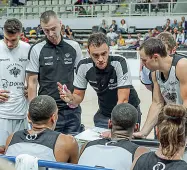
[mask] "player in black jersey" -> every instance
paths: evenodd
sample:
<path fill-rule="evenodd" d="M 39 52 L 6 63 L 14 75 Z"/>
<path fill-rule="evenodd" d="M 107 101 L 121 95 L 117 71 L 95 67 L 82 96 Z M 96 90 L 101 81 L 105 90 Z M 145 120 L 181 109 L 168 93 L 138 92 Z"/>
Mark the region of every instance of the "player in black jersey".
<path fill-rule="evenodd" d="M 165 106 L 160 113 L 158 118 L 157 129 L 157 133 L 158 139 L 160 143 L 159 149 L 155 152 L 150 152 L 145 154 L 141 156 L 136 160 L 134 161 L 131 169 L 134 170 L 186 170 L 187 168 L 187 163 L 183 160 L 182 159 L 184 153 L 186 141 L 187 132 L 186 128 L 187 128 L 186 118 L 187 112 L 186 108 L 184 106 L 171 104 Z"/>

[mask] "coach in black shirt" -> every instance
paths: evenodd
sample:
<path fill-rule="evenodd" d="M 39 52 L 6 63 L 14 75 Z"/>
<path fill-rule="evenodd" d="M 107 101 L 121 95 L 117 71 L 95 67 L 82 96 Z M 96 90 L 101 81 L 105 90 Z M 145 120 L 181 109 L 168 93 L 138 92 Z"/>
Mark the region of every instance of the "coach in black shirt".
<path fill-rule="evenodd" d="M 41 16 L 40 20 L 42 28 L 46 36 L 46 39 L 40 41 L 31 47 L 29 54 L 29 63 L 26 70 L 28 74 L 28 97 L 30 101 L 36 96 L 37 92 L 37 86 L 39 82 L 39 88 L 38 95 L 48 95 L 54 98 L 57 104 L 58 108 L 58 119 L 55 130 L 66 134 L 79 132 L 81 120 L 81 110 L 80 106 L 74 108 L 70 108 L 65 102 L 60 99 L 57 87 L 57 82 L 64 84 L 73 92 L 74 69 L 82 57 L 82 53 L 78 43 L 72 40 L 63 39 L 60 33 L 61 31 L 61 25 L 60 21 L 54 11 L 45 11 Z"/>
<path fill-rule="evenodd" d="M 99 127 L 108 128 L 108 120 L 110 119 L 112 110 L 116 104 L 124 103 L 128 102 L 137 108 L 139 112 L 139 124 L 140 122 L 140 112 L 139 107 L 140 101 L 136 92 L 132 85 L 130 71 L 127 63 L 125 58 L 120 56 L 109 56 L 109 48 L 107 44 L 107 37 L 102 33 L 95 33 L 90 36 L 88 40 L 88 51 L 90 55 L 90 58 L 86 58 L 80 61 L 77 67 L 76 74 L 77 74 L 74 81 L 74 90 L 73 94 L 67 90 L 65 94 L 62 89 L 62 86 L 59 82 L 59 90 L 61 99 L 65 101 L 70 104 L 76 105 L 82 102 L 84 97 L 88 82 L 93 87 L 97 94 L 98 98 L 99 109 L 95 115 L 94 120 L 95 126 Z"/>

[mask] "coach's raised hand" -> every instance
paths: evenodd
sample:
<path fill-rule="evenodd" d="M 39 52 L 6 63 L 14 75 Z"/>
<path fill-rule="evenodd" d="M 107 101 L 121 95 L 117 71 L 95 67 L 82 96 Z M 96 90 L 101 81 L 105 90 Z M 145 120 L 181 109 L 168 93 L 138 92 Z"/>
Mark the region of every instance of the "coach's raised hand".
<path fill-rule="evenodd" d="M 60 96 L 61 99 L 67 103 L 71 103 L 72 99 L 73 101 L 73 96 L 70 90 L 68 90 L 67 86 L 64 84 L 63 86 L 61 83 L 57 82 L 59 92 Z"/>
<path fill-rule="evenodd" d="M 0 104 L 2 102 L 6 102 L 8 100 L 9 96 L 8 94 L 11 93 L 7 90 L 0 90 Z"/>

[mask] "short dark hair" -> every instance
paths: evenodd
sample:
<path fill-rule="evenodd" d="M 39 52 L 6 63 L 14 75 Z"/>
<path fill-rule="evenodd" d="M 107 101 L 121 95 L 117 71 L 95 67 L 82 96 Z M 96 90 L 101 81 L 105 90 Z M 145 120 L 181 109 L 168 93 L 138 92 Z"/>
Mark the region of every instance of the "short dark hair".
<path fill-rule="evenodd" d="M 18 19 L 14 18 L 6 20 L 5 24 L 4 25 L 4 31 L 7 33 L 14 34 L 23 32 L 22 31 L 22 24 Z"/>
<path fill-rule="evenodd" d="M 51 97 L 47 95 L 41 95 L 36 97 L 30 102 L 29 109 L 29 115 L 32 122 L 35 123 L 40 122 L 47 121 L 57 109 L 57 106 L 55 100 Z"/>
<path fill-rule="evenodd" d="M 132 132 L 134 128 L 138 118 L 138 113 L 136 108 L 130 104 L 128 103 L 123 103 L 116 105 L 113 109 L 111 114 L 111 118 L 114 129 L 116 127 L 118 127 L 118 130 L 125 130 L 131 132 Z"/>
<path fill-rule="evenodd" d="M 140 50 L 144 49 L 146 55 L 151 56 L 155 54 L 156 53 L 158 54 L 162 57 L 166 57 L 167 55 L 166 47 L 165 46 L 161 40 L 156 38 L 150 38 L 148 39 L 142 43 L 141 47 L 140 45 Z"/>
<path fill-rule="evenodd" d="M 48 11 L 43 12 L 41 16 L 40 17 L 40 24 L 42 22 L 46 24 L 47 24 L 52 17 L 55 18 L 57 18 L 57 14 L 52 10 L 48 10 Z"/>
<path fill-rule="evenodd" d="M 105 43 L 108 45 L 108 40 L 105 34 L 100 32 L 99 33 L 95 33 L 91 34 L 89 38 L 88 39 L 88 48 L 92 45 L 96 47 L 99 47 Z"/>

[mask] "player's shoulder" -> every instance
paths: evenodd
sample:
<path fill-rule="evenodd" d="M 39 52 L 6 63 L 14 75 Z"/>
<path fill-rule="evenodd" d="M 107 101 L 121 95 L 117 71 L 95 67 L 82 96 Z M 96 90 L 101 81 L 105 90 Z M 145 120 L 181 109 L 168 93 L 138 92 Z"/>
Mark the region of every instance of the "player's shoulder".
<path fill-rule="evenodd" d="M 20 43 L 20 47 L 21 47 L 25 48 L 30 49 L 31 46 L 29 46 L 31 45 L 25 42 L 20 40 L 19 43 Z"/>
<path fill-rule="evenodd" d="M 70 135 L 60 134 L 57 140 L 56 145 L 60 146 L 58 147 L 64 146 L 62 148 L 66 147 L 67 148 L 71 147 L 73 145 L 77 145 L 77 143 L 76 139 L 72 136 Z"/>

